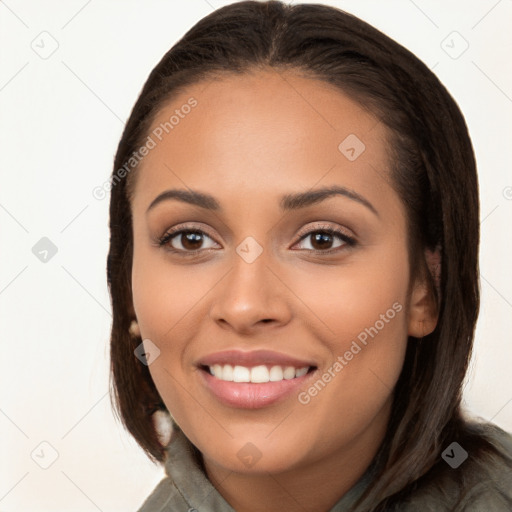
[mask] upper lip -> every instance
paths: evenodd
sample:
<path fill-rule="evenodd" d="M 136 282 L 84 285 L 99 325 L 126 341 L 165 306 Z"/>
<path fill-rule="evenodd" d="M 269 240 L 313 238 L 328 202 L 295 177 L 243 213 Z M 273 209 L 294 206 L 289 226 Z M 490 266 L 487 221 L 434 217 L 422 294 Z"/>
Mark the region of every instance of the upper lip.
<path fill-rule="evenodd" d="M 197 362 L 198 366 L 212 366 L 215 364 L 225 365 L 223 364 L 237 365 L 249 367 L 261 365 L 270 365 L 291 366 L 299 368 L 315 366 L 313 362 L 299 359 L 286 354 L 268 350 L 243 351 L 239 350 L 227 350 L 210 354 L 202 358 Z"/>

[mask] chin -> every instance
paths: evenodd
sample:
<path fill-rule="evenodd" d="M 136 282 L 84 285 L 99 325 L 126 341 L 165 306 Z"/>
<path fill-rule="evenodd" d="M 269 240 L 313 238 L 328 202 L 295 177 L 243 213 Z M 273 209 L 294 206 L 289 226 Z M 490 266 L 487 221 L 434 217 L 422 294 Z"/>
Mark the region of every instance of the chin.
<path fill-rule="evenodd" d="M 214 446 L 199 447 L 204 456 L 212 463 L 229 471 L 246 474 L 253 474 L 278 473 L 288 471 L 300 463 L 302 454 L 296 448 L 303 443 L 291 443 L 289 437 L 287 442 L 277 436 L 271 441 L 266 435 L 252 435 L 248 432 L 241 438 L 235 438 L 221 443 L 215 442 Z"/>

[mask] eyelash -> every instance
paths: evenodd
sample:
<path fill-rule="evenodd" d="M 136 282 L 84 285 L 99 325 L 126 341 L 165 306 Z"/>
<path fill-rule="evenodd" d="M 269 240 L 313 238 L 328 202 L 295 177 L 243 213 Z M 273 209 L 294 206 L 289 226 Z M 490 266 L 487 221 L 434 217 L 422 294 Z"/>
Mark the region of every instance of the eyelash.
<path fill-rule="evenodd" d="M 326 250 L 308 249 L 302 249 L 320 255 L 328 255 L 339 252 L 344 249 L 354 247 L 357 243 L 355 239 L 350 237 L 340 230 L 331 226 L 318 226 L 302 234 L 296 243 L 300 242 L 309 236 L 316 233 L 321 233 L 336 236 L 345 243 L 338 247 Z M 168 244 L 174 238 L 183 233 L 197 233 L 204 235 L 213 240 L 206 232 L 200 229 L 189 227 L 180 228 L 178 227 L 166 232 L 162 237 L 158 238 L 158 245 L 162 247 Z M 210 250 L 208 249 L 199 249 L 191 251 L 185 251 L 181 249 L 176 249 L 169 245 L 166 249 L 171 252 L 183 257 L 191 257 L 196 256 L 201 252 Z"/>

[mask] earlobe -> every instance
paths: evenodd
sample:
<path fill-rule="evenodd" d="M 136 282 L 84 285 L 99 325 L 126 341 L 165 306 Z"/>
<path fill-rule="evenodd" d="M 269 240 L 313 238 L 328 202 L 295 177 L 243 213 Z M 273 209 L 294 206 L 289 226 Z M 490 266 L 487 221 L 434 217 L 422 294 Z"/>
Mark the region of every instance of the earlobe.
<path fill-rule="evenodd" d="M 427 276 L 423 275 L 418 277 L 411 294 L 409 313 L 409 321 L 408 334 L 419 339 L 433 332 L 437 324 L 439 311 L 435 293 L 428 284 Z M 429 250 L 425 250 L 425 257 L 427 266 L 437 291 L 437 295 L 440 296 L 441 254 L 439 245 L 434 251 Z"/>
<path fill-rule="evenodd" d="M 409 330 L 408 335 L 417 338 L 422 338 L 427 335 L 433 332 L 437 324 L 437 315 L 429 314 L 426 310 L 420 314 L 410 318 L 409 323 Z"/>

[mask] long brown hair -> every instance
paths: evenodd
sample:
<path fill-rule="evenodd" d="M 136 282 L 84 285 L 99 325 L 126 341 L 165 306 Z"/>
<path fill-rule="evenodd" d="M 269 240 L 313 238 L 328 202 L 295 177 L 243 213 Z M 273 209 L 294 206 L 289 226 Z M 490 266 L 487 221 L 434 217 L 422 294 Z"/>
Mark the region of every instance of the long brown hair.
<path fill-rule="evenodd" d="M 460 407 L 463 381 L 471 354 L 474 332 L 479 306 L 478 263 L 479 229 L 478 183 L 473 150 L 464 119 L 454 100 L 433 73 L 409 51 L 367 23 L 336 8 L 315 4 L 288 5 L 278 1 L 244 1 L 220 8 L 202 19 L 167 52 L 151 73 L 132 111 L 119 144 L 113 168 L 110 209 L 110 247 L 107 264 L 107 273 L 113 311 L 111 338 L 112 398 L 124 425 L 153 460 L 163 461 L 164 453 L 151 422 L 151 412 L 165 407 L 147 369 L 133 354 L 140 340 L 130 338 L 129 327 L 134 315 L 131 290 L 131 276 L 133 245 L 130 199 L 137 174 L 137 166 L 123 179 L 119 179 L 119 171 L 148 136 L 151 123 L 160 109 L 187 86 L 223 73 L 247 73 L 267 66 L 277 71 L 291 69 L 334 85 L 365 107 L 387 126 L 390 134 L 391 182 L 406 206 L 411 274 L 426 270 L 423 249 L 439 247 L 442 253 L 441 273 L 436 287 L 434 277 L 429 280 L 439 306 L 439 320 L 434 332 L 420 339 L 409 339 L 404 366 L 395 389 L 393 408 L 386 436 L 376 457 L 381 471 L 363 497 L 364 510 L 389 510 L 421 481 L 444 477 L 450 469 L 440 457 L 441 451 L 455 439 L 474 457 L 492 450 L 477 430 L 463 418 Z"/>

